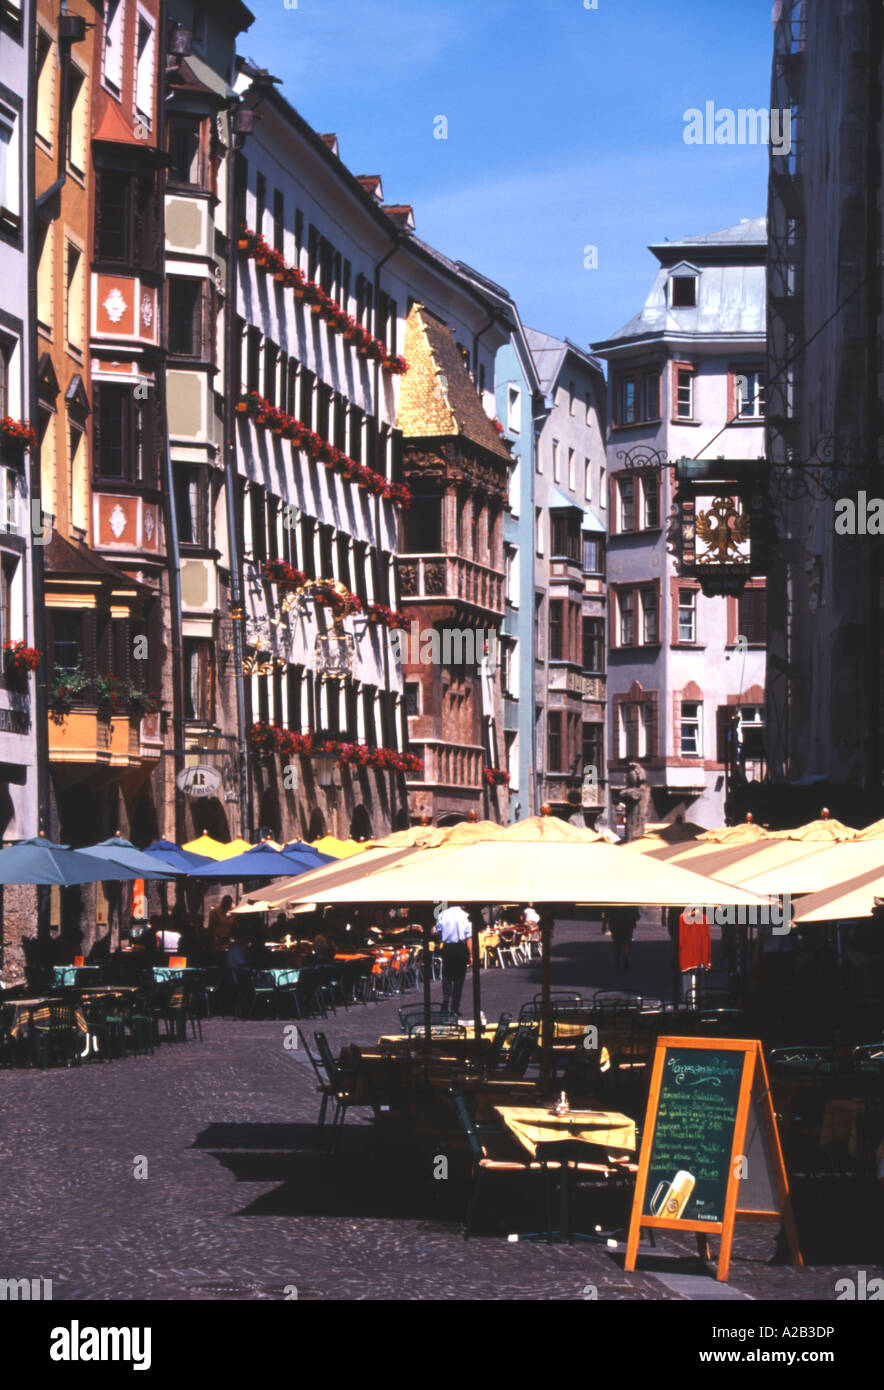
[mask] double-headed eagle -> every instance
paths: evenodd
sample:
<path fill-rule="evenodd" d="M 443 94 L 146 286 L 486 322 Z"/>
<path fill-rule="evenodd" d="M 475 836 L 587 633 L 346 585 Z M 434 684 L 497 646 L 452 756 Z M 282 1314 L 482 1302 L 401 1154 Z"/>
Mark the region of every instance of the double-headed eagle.
<path fill-rule="evenodd" d="M 747 563 L 746 558 L 738 554 L 740 547 L 750 536 L 750 522 L 748 514 L 737 511 L 733 497 L 715 497 L 708 510 L 696 512 L 696 534 L 705 547 L 705 553 L 697 558 L 699 564 L 726 564 L 730 559 L 738 563 Z"/>

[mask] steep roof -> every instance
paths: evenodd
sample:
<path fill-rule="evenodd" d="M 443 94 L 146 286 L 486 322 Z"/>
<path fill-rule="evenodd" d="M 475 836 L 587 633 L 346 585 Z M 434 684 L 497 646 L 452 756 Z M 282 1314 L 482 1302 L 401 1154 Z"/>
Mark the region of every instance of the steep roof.
<path fill-rule="evenodd" d="M 718 232 L 649 246 L 661 263 L 647 299 L 639 312 L 614 334 L 591 345 L 599 353 L 626 347 L 629 343 L 673 338 L 681 342 L 692 337 L 717 336 L 762 339 L 766 332 L 766 218 L 754 218 Z M 668 283 L 672 269 L 683 263 L 699 272 L 696 307 L 674 308 L 669 304 Z"/>
<path fill-rule="evenodd" d="M 406 323 L 404 354 L 410 368 L 401 381 L 397 423 L 405 439 L 449 436 L 462 437 L 509 463 L 511 456 L 497 431 L 486 414 L 448 325 L 424 306 L 416 303 L 412 307 Z"/>
<path fill-rule="evenodd" d="M 118 588 L 127 588 L 147 592 L 147 586 L 130 577 L 109 563 L 99 554 L 82 543 L 74 544 L 53 529 L 45 554 L 46 573 L 63 576 L 77 576 L 110 581 Z"/>
<path fill-rule="evenodd" d="M 561 372 L 566 357 L 570 353 L 577 357 L 584 365 L 600 373 L 603 371 L 601 362 L 567 339 L 562 340 L 544 332 L 526 327 L 524 331 L 537 371 L 543 393 L 548 396 L 554 388 Z"/>

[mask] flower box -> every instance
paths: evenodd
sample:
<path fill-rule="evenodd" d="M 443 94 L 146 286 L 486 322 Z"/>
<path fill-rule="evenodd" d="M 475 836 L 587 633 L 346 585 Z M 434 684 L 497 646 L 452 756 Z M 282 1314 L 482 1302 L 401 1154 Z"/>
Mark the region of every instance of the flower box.
<path fill-rule="evenodd" d="M 38 442 L 36 434 L 27 420 L 17 420 L 5 415 L 0 421 L 0 444 L 23 450 L 36 447 Z"/>
<path fill-rule="evenodd" d="M 3 662 L 5 674 L 10 678 L 22 678 L 38 669 L 43 653 L 34 648 L 29 647 L 21 640 L 10 640 L 3 643 Z"/>

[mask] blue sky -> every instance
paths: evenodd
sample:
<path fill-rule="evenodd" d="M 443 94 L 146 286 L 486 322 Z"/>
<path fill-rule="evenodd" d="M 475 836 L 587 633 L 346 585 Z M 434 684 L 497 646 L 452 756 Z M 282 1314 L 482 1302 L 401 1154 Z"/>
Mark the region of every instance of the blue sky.
<path fill-rule="evenodd" d="M 714 100 L 716 108 L 762 107 L 769 102 L 772 35 L 770 0 L 598 0 L 595 11 L 576 0 L 297 0 L 297 9 L 285 9 L 284 0 L 254 0 L 255 24 L 240 40 L 240 51 L 283 79 L 285 96 L 319 132 L 337 132 L 343 161 L 355 174 L 380 173 L 386 201 L 413 204 L 418 236 L 498 281 L 513 294 L 526 324 L 583 344 L 606 337 L 630 318 L 646 297 L 656 266 L 647 243 L 725 227 L 766 211 L 767 148 L 760 146 L 687 146 L 683 140 L 685 110 Z M 584 269 L 584 247 L 598 246 L 598 270 Z M 447 117 L 448 139 L 433 139 L 434 118 Z"/>

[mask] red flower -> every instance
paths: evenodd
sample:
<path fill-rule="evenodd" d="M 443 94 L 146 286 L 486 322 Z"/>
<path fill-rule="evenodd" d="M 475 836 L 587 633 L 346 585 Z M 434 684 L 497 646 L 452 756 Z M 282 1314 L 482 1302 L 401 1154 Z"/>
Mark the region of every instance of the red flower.
<path fill-rule="evenodd" d="M 36 434 L 31 428 L 27 420 L 16 420 L 6 415 L 0 421 L 0 441 L 25 449 L 36 447 L 38 441 Z"/>

